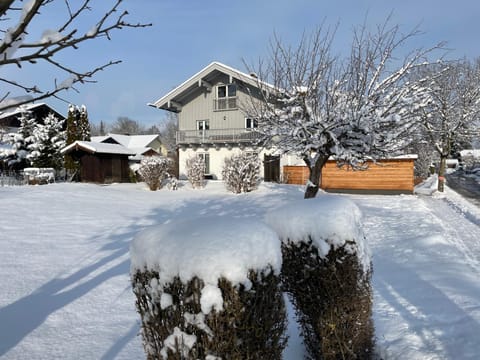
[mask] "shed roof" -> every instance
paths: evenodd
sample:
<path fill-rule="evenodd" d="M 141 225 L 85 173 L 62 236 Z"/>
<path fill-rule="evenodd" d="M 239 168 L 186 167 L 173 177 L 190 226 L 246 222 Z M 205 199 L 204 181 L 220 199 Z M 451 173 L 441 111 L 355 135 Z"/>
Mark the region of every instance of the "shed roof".
<path fill-rule="evenodd" d="M 68 153 L 77 150 L 81 150 L 92 154 L 97 153 L 106 154 L 131 155 L 136 155 L 132 150 L 128 149 L 122 145 L 116 144 L 103 143 L 88 141 L 75 141 L 75 142 L 67 146 L 61 150 L 61 153 Z"/>

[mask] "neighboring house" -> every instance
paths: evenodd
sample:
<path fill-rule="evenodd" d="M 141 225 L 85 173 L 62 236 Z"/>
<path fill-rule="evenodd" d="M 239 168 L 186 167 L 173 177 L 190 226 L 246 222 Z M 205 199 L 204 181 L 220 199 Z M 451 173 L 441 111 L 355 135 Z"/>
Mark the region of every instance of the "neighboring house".
<path fill-rule="evenodd" d="M 258 80 L 253 74 L 249 75 L 218 62 L 213 62 L 199 72 L 188 79 L 179 86 L 149 105 L 163 110 L 178 113 L 178 127 L 176 142 L 179 149 L 179 178 L 186 178 L 186 171 L 185 164 L 187 159 L 197 154 L 204 158 L 206 163 L 205 174 L 207 178 L 222 179 L 222 171 L 224 159 L 241 150 L 257 153 L 264 163 L 261 174 L 266 181 L 278 181 L 280 177 L 281 162 L 288 161 L 289 157 L 280 157 L 273 155 L 273 151 L 256 147 L 254 141 L 257 135 L 253 130 L 257 125 L 255 120 L 247 117 L 242 110 L 242 105 L 259 98 L 259 91 Z"/>
<path fill-rule="evenodd" d="M 130 162 L 140 162 L 143 156 L 163 155 L 166 157 L 167 151 L 161 142 L 159 135 L 151 134 L 153 135 L 133 135 L 111 134 L 107 134 L 109 135 L 92 137 L 90 141 L 102 143 L 119 144 L 130 150 L 134 155 L 130 156 Z"/>
<path fill-rule="evenodd" d="M 9 132 L 13 132 L 20 127 L 20 122 L 19 118 L 22 112 L 26 111 L 30 111 L 39 122 L 42 122 L 43 120 L 48 114 L 53 113 L 57 119 L 61 120 L 65 120 L 65 117 L 47 104 L 43 103 L 34 103 L 20 106 L 14 110 L 6 112 L 0 113 L 0 128 L 5 128 L 9 130 Z"/>
<path fill-rule="evenodd" d="M 43 103 L 31 103 L 18 107 L 13 110 L 5 112 L 0 112 L 0 153 L 6 150 L 11 150 L 11 145 L 3 142 L 3 135 L 10 133 L 17 133 L 20 126 L 20 119 L 22 112 L 30 111 L 37 122 L 42 123 L 44 118 L 52 112 L 58 120 L 65 120 L 65 117 L 47 104 Z M 0 161 L 0 168 L 4 167 L 8 168 L 7 164 Z M 66 129 L 66 121 L 64 125 Z"/>
<path fill-rule="evenodd" d="M 130 182 L 130 176 L 129 157 L 136 154 L 122 145 L 116 144 L 87 141 L 76 141 L 61 150 L 62 154 L 70 154 L 72 157 L 80 162 L 80 181 L 85 182 L 103 183 L 124 182 Z"/>

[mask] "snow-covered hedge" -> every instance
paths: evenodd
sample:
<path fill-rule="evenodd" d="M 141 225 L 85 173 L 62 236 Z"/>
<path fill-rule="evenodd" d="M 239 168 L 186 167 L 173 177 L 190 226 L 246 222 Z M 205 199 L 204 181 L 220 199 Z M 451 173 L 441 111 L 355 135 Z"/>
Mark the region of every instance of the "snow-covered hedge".
<path fill-rule="evenodd" d="M 374 339 L 374 329 L 372 319 L 371 262 L 368 248 L 362 231 L 360 210 L 351 201 L 339 196 L 324 195 L 319 198 L 299 201 L 267 214 L 266 221 L 277 233 L 282 242 L 282 253 L 283 257 L 282 274 L 283 286 L 295 307 L 308 353 L 314 359 L 326 359 L 349 358 L 367 359 L 373 357 Z"/>
<path fill-rule="evenodd" d="M 193 188 L 203 188 L 205 185 L 205 166 L 206 166 L 204 158 L 198 155 L 196 155 L 191 157 L 186 160 L 186 166 L 187 178 L 191 184 Z"/>
<path fill-rule="evenodd" d="M 278 238 L 274 231 L 262 223 L 253 220 L 229 219 L 214 217 L 172 222 L 148 229 L 137 235 L 131 246 L 131 274 L 137 309 L 141 316 L 144 347 L 148 359 L 280 359 L 285 343 L 286 314 L 280 286 L 281 254 Z"/>
<path fill-rule="evenodd" d="M 165 157 L 157 156 L 153 156 L 149 157 L 146 157 L 142 160 L 138 169 L 138 173 L 140 176 L 146 183 L 149 186 L 150 190 L 155 191 L 161 188 L 162 182 L 168 175 L 168 171 L 170 166 L 171 160 Z"/>
<path fill-rule="evenodd" d="M 235 193 L 249 192 L 257 188 L 260 178 L 260 162 L 258 157 L 259 156 L 253 153 L 242 152 L 238 154 L 235 154 L 228 158 L 225 158 L 222 172 L 222 176 L 227 189 Z"/>

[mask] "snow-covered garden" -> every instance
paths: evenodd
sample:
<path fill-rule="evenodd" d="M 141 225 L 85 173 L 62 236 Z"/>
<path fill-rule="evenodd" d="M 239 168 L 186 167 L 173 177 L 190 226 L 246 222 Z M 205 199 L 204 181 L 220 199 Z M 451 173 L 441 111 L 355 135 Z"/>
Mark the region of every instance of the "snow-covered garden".
<path fill-rule="evenodd" d="M 303 197 L 304 189 L 300 186 L 261 184 L 256 191 L 238 195 L 228 192 L 222 182 L 209 181 L 205 188 L 193 190 L 189 183 L 180 183 L 177 192 L 166 189 L 151 193 L 144 184 L 116 184 L 108 186 L 81 184 L 53 184 L 41 186 L 0 187 L 2 203 L 0 221 L 0 287 L 0 357 L 7 359 L 33 358 L 38 359 L 132 359 L 145 357 L 140 334 L 140 318 L 136 310 L 130 279 L 131 258 L 129 252 L 131 242 L 138 233 L 155 225 L 168 224 L 178 220 L 223 218 L 257 221 L 276 209 L 286 208 L 293 202 Z M 363 213 L 363 222 L 373 261 L 374 321 L 378 352 L 387 359 L 476 359 L 480 353 L 478 338 L 480 331 L 480 241 L 480 211 L 448 189 L 443 196 L 419 196 L 341 195 L 353 200 Z M 291 307 L 288 303 L 289 317 L 288 332 L 290 339 L 284 354 L 284 359 L 302 359 L 303 348 Z"/>

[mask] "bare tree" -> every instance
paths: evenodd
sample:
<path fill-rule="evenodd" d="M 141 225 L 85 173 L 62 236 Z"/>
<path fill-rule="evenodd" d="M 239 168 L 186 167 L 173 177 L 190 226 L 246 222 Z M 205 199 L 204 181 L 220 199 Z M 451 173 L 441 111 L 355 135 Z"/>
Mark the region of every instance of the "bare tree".
<path fill-rule="evenodd" d="M 480 137 L 480 63 L 473 64 L 466 60 L 445 64 L 436 64 L 423 71 L 420 76 L 429 78 L 428 87 L 429 93 L 429 106 L 422 109 L 422 116 L 420 124 L 426 134 L 426 139 L 438 154 L 440 158 L 438 190 L 444 191 L 444 178 L 446 167 L 446 159 L 451 156 L 455 148 L 462 147 L 466 144 L 471 144 L 474 139 Z"/>
<path fill-rule="evenodd" d="M 166 147 L 168 154 L 176 154 L 177 145 L 176 144 L 176 133 L 178 129 L 178 121 L 176 113 L 168 112 L 164 121 L 160 126 L 160 137 L 162 144 Z"/>
<path fill-rule="evenodd" d="M 116 122 L 111 125 L 110 130 L 112 133 L 130 135 L 135 135 L 144 134 L 145 130 L 144 126 L 137 121 L 124 116 L 117 118 Z"/>
<path fill-rule="evenodd" d="M 414 69 L 425 65 L 425 56 L 436 48 L 413 51 L 398 63 L 397 54 L 418 31 L 414 30 L 406 34 L 401 34 L 398 26 L 391 26 L 388 20 L 371 32 L 364 26 L 355 28 L 349 57 L 342 59 L 332 56 L 332 44 L 335 32 L 320 26 L 311 36 L 304 35 L 296 48 L 286 46 L 276 36 L 271 44 L 271 55 L 267 62 L 261 62 L 256 70 L 263 97 L 260 105 L 253 97 L 250 105 L 245 110 L 250 116 L 258 119 L 258 131 L 262 136 L 263 143 L 272 145 L 284 153 L 294 153 L 301 157 L 309 168 L 310 174 L 305 194 L 306 198 L 315 197 L 321 183 L 321 170 L 329 158 L 333 155 L 341 166 L 345 164 L 357 169 L 365 169 L 367 159 L 378 159 L 399 150 L 407 144 L 405 135 L 416 121 L 416 108 L 424 104 L 425 91 L 422 79 L 415 82 L 407 81 L 407 74 Z M 265 83 L 272 83 L 274 90 L 270 89 Z"/>
<path fill-rule="evenodd" d="M 120 60 L 112 60 L 86 71 L 78 70 L 73 65 L 64 63 L 58 59 L 58 54 L 68 49 L 78 49 L 82 43 L 99 38 L 106 38 L 110 40 L 112 32 L 124 28 L 139 28 L 148 26 L 152 24 L 131 23 L 126 20 L 128 11 L 119 12 L 123 0 L 114 0 L 106 12 L 91 24 L 91 29 L 82 34 L 79 29 L 82 22 L 89 21 L 89 12 L 93 9 L 92 0 L 73 1 L 67 0 L 32 0 L 28 1 L 16 0 L 6 0 L 0 2 L 0 26 L 0 33 L 4 35 L 0 42 L 0 67 L 14 66 L 21 68 L 26 64 L 35 64 L 41 62 L 48 64 L 52 73 L 58 74 L 62 79 L 53 78 L 50 88 L 41 88 L 35 84 L 35 78 L 30 82 L 22 82 L 0 75 L 0 81 L 3 85 L 0 94 L 0 111 L 34 101 L 52 97 L 59 97 L 60 93 L 68 89 L 75 89 L 74 85 L 90 82 L 94 82 L 93 77 L 100 71 L 112 65 L 120 63 Z M 40 38 L 33 38 L 34 34 L 30 34 L 29 30 L 34 19 L 43 16 L 48 16 L 50 6 L 60 6 L 59 2 L 63 4 L 65 15 L 54 29 L 46 29 Z M 23 96 L 16 102 L 6 101 L 13 93 L 19 91 L 30 96 Z M 50 23 L 57 20 L 49 18 Z"/>

